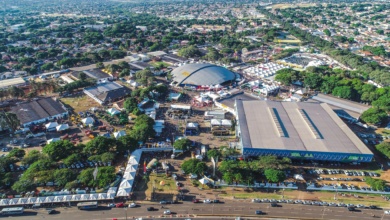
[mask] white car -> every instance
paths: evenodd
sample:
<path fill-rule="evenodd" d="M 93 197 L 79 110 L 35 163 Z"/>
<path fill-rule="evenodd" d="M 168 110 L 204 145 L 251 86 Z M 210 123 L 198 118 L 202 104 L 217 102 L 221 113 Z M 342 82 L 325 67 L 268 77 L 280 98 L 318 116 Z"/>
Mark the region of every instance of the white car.
<path fill-rule="evenodd" d="M 384 211 L 384 214 L 390 215 L 390 211 Z"/>
<path fill-rule="evenodd" d="M 135 203 L 131 203 L 131 205 L 130 203 L 128 207 L 130 208 L 133 208 L 137 206 Z"/>
<path fill-rule="evenodd" d="M 212 201 L 209 199 L 205 199 L 203 202 L 207 204 L 210 204 Z"/>
<path fill-rule="evenodd" d="M 170 215 L 171 213 L 171 211 L 169 210 L 165 210 L 164 213 L 166 215 Z"/>
<path fill-rule="evenodd" d="M 113 203 L 111 203 L 107 205 L 107 207 L 112 208 L 116 207 L 117 206 Z"/>

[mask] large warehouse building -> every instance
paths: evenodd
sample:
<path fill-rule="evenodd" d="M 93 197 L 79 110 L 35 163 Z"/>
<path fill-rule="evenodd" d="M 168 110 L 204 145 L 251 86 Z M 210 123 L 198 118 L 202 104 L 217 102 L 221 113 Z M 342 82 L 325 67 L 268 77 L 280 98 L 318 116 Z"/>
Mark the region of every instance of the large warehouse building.
<path fill-rule="evenodd" d="M 212 85 L 216 85 L 234 81 L 236 77 L 236 74 L 227 69 L 223 67 L 205 63 L 199 64 L 188 64 L 178 67 L 172 71 L 173 80 L 173 84 L 179 86 L 193 86 Z"/>
<path fill-rule="evenodd" d="M 349 128 L 326 103 L 285 102 L 263 101 L 250 101 L 236 100 L 237 134 L 240 139 L 240 144 L 243 156 L 251 156 L 274 155 L 282 157 L 288 157 L 292 159 L 349 162 L 369 162 L 373 159 L 373 154 L 367 147 Z"/>

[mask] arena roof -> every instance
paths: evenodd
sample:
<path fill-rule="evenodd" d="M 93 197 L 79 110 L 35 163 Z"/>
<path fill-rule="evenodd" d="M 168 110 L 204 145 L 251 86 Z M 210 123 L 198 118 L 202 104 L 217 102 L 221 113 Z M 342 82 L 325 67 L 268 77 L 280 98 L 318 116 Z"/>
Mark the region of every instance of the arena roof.
<path fill-rule="evenodd" d="M 218 66 L 211 64 L 204 63 L 202 64 L 188 64 L 181 66 L 177 68 L 172 71 L 173 81 L 177 83 L 177 85 L 212 85 L 221 84 L 227 81 L 234 80 L 235 78 L 235 74 L 229 70 L 223 67 Z"/>
<path fill-rule="evenodd" d="M 237 112 L 241 134 L 242 144 L 244 148 L 255 148 L 279 150 L 305 151 L 316 152 L 344 153 L 359 154 L 368 154 L 372 155 L 372 153 L 367 147 L 349 128 L 326 103 L 318 104 L 319 103 L 259 101 L 247 101 L 237 100 Z"/>

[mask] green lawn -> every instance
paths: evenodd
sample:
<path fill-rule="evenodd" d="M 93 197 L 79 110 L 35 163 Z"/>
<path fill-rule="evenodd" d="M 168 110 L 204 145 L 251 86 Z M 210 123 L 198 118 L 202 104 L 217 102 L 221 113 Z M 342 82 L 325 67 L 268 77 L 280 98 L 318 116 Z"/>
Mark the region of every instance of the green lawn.
<path fill-rule="evenodd" d="M 165 68 L 170 66 L 170 64 L 163 62 L 151 62 L 150 64 L 155 67 L 159 66 L 160 65 L 161 65 Z"/>

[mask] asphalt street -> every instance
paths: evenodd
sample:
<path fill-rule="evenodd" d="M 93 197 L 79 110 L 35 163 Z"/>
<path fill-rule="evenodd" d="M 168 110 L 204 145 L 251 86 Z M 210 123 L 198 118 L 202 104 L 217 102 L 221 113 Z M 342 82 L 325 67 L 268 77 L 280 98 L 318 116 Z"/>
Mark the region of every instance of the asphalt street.
<path fill-rule="evenodd" d="M 60 213 L 50 215 L 42 208 L 36 211 L 26 210 L 26 214 L 22 216 L 13 216 L 12 219 L 51 219 L 55 220 L 68 219 L 103 220 L 112 220 L 113 218 L 122 219 L 132 219 L 142 217 L 145 219 L 157 219 L 163 217 L 163 211 L 168 209 L 172 212 L 173 216 L 165 216 L 165 218 L 180 217 L 184 217 L 194 219 L 203 218 L 210 219 L 212 215 L 219 218 L 230 216 L 240 216 L 245 218 L 252 217 L 261 217 L 255 215 L 255 210 L 260 210 L 266 213 L 263 217 L 281 218 L 286 219 L 290 218 L 309 219 L 332 219 L 336 220 L 357 219 L 390 219 L 390 215 L 384 215 L 384 210 L 358 209 L 352 212 L 344 207 L 327 207 L 306 205 L 290 204 L 280 204 L 281 207 L 271 207 L 269 203 L 249 203 L 246 201 L 230 201 L 223 204 L 195 204 L 188 202 L 181 204 L 164 205 L 162 209 L 160 204 L 141 204 L 135 208 L 113 208 L 101 207 L 96 210 L 79 210 L 75 207 L 69 208 L 59 208 L 55 209 Z M 146 207 L 153 207 L 159 209 L 155 211 L 147 211 Z"/>

